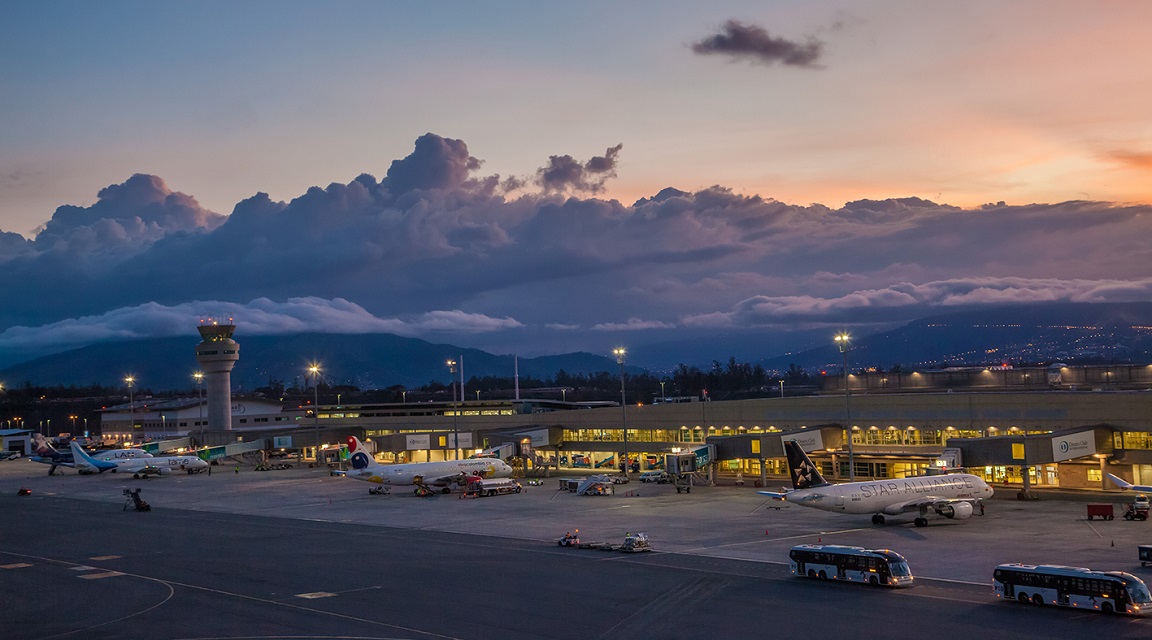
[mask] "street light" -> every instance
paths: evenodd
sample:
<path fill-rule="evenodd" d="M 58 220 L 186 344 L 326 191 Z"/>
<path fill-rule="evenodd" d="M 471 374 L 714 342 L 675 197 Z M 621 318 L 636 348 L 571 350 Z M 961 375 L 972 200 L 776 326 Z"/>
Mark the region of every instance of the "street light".
<path fill-rule="evenodd" d="M 850 336 L 846 333 L 836 334 L 834 339 L 839 349 L 843 356 L 843 371 L 845 400 L 846 422 L 845 428 L 847 432 L 848 444 L 849 468 L 849 482 L 855 482 L 855 476 L 853 438 L 851 420 L 849 387 L 848 382 L 847 353 L 850 347 Z"/>
<path fill-rule="evenodd" d="M 622 424 L 623 430 L 623 469 L 624 477 L 628 478 L 629 463 L 627 437 L 627 427 L 626 420 L 627 412 L 625 396 L 625 381 L 624 366 L 626 354 L 626 350 L 622 347 L 618 347 L 612 350 L 620 369 L 621 391 Z"/>
<path fill-rule="evenodd" d="M 456 405 L 455 379 L 450 377 L 450 383 L 453 395 L 452 399 L 453 413 L 453 447 L 454 451 L 453 456 L 454 459 L 458 457 L 455 452 L 455 448 L 458 443 L 458 419 L 459 409 Z M 456 360 L 448 359 L 445 364 L 449 367 L 450 374 L 454 374 L 458 363 Z M 461 371 L 461 385 L 460 390 L 462 403 L 463 392 L 462 377 L 463 375 Z"/>
<path fill-rule="evenodd" d="M 196 381 L 198 393 L 198 419 L 197 424 L 200 428 L 201 440 L 204 440 L 203 431 L 204 433 L 205 427 L 203 417 L 203 405 L 202 386 L 204 375 L 202 371 L 193 372 L 193 377 Z M 203 447 L 203 442 L 198 443 Z"/>
<path fill-rule="evenodd" d="M 314 363 L 309 366 L 308 371 L 313 378 L 314 394 L 314 405 L 313 409 L 315 438 L 315 460 L 318 467 L 320 460 L 319 454 L 320 448 L 320 435 L 318 419 L 318 383 L 321 370 L 318 363 Z"/>
<path fill-rule="evenodd" d="M 665 388 L 666 381 L 660 381 L 661 391 L 661 403 L 666 402 L 667 398 Z"/>
<path fill-rule="evenodd" d="M 130 418 L 130 423 L 128 433 L 128 438 L 133 438 L 135 425 L 134 422 L 134 410 L 133 389 L 135 381 L 134 376 L 130 375 L 124 379 L 128 387 L 129 392 Z"/>

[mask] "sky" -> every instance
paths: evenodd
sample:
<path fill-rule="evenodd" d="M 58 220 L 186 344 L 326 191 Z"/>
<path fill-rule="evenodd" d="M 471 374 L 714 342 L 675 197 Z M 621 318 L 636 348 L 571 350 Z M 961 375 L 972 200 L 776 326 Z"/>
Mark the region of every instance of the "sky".
<path fill-rule="evenodd" d="M 456 2 L 0 2 L 0 295 L 0 353 L 35 355 L 107 340 L 190 334 L 199 317 L 235 317 L 241 335 L 305 331 L 386 332 L 508 353 L 610 352 L 612 347 L 717 334 L 890 325 L 960 307 L 1034 301 L 1098 302 L 1152 299 L 1152 82 L 1151 4 L 1146 2 L 976 1 Z"/>

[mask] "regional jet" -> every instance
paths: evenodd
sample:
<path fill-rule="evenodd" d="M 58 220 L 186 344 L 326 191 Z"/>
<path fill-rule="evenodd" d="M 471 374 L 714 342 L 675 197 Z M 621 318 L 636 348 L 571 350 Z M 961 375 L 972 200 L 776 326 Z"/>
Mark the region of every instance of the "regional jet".
<path fill-rule="evenodd" d="M 100 472 L 104 470 L 132 473 L 135 478 L 145 477 L 149 475 L 163 475 L 176 470 L 185 471 L 190 474 L 202 471 L 208 467 L 208 462 L 194 455 L 160 456 L 145 458 L 133 458 L 121 460 L 113 463 L 116 468 L 108 469 L 102 468 L 107 462 L 97 460 L 85 452 L 74 440 L 71 446 L 76 469 L 82 473 L 87 469 L 91 472 Z"/>
<path fill-rule="evenodd" d="M 993 489 L 981 478 L 968 474 L 953 474 L 832 484 L 826 481 L 799 445 L 793 441 L 784 441 L 784 447 L 788 459 L 794 490 L 782 492 L 759 491 L 759 493 L 807 507 L 848 514 L 872 514 L 872 524 L 884 524 L 886 517 L 912 512 L 919 513 L 913 523 L 918 527 L 927 526 L 927 514 L 930 509 L 941 516 L 953 519 L 968 519 L 982 500 L 993 496 Z"/>
<path fill-rule="evenodd" d="M 468 477 L 498 478 L 509 477 L 513 469 L 501 460 L 493 458 L 471 458 L 451 461 L 396 464 L 378 464 L 357 437 L 349 436 L 347 442 L 352 469 L 341 474 L 347 477 L 382 485 L 399 486 L 415 486 L 418 495 L 430 485 L 437 487 L 443 493 L 450 493 L 453 485 L 465 485 Z"/>
<path fill-rule="evenodd" d="M 73 454 L 59 451 L 49 444 L 45 436 L 39 433 L 34 433 L 32 438 L 36 453 L 28 459 L 32 461 L 50 465 L 49 475 L 54 475 L 55 470 L 59 467 L 76 468 L 80 474 L 97 473 L 118 468 L 117 461 L 140 458 L 151 458 L 153 455 L 142 449 L 111 449 L 99 451 L 88 455 L 98 464 L 88 464 L 76 465 L 76 458 Z"/>

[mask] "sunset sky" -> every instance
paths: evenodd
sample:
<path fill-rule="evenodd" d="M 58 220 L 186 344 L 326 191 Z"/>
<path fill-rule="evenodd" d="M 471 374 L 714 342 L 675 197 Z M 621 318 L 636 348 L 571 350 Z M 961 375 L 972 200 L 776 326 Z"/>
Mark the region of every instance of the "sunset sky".
<path fill-rule="evenodd" d="M 0 349 L 56 349 L 97 340 L 172 334 L 186 316 L 222 311 L 245 317 L 257 333 L 355 325 L 502 351 L 594 349 L 657 332 L 898 321 L 938 308 L 1021 300 L 1146 300 L 1152 298 L 1152 37 L 1152 2 L 898 1 L 408 2 L 0 2 L 0 258 L 0 289 L 8 300 L 52 289 L 56 299 L 0 310 Z"/>

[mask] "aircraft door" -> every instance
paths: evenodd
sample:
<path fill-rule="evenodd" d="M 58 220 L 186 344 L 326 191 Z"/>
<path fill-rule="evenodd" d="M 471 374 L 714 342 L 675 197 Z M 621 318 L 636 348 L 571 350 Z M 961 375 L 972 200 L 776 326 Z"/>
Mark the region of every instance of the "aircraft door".
<path fill-rule="evenodd" d="M 842 492 L 837 492 L 835 497 L 834 506 L 837 508 L 843 509 L 845 504 L 845 498 Z"/>

